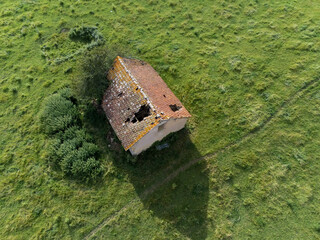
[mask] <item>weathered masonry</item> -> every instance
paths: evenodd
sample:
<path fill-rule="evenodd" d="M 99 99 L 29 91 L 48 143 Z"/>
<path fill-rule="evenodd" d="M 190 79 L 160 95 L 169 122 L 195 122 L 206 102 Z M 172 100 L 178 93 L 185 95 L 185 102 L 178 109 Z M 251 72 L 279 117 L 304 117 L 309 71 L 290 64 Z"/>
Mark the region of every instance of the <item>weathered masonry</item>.
<path fill-rule="evenodd" d="M 123 58 L 118 56 L 115 60 L 113 66 L 109 71 L 107 77 L 111 83 L 109 88 L 105 92 L 102 106 L 110 123 L 125 149 L 130 151 L 132 155 L 137 155 L 148 148 L 155 142 L 163 138 L 170 133 L 184 128 L 188 118 L 192 117 L 179 100 L 168 87 L 155 70 L 147 63 L 139 60 Z"/>

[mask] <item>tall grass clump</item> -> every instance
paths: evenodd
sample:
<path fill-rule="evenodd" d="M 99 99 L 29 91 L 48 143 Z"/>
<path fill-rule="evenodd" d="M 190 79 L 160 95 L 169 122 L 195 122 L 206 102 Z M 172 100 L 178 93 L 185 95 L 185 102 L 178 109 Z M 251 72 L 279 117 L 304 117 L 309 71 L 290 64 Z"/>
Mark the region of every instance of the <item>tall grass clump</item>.
<path fill-rule="evenodd" d="M 75 40 L 86 42 L 90 42 L 94 41 L 96 42 L 100 41 L 104 41 L 104 39 L 102 35 L 98 32 L 97 27 L 81 26 L 80 27 L 76 27 L 71 29 L 69 33 L 69 35 L 70 39 Z"/>
<path fill-rule="evenodd" d="M 49 159 L 50 163 L 60 168 L 66 176 L 68 176 L 88 182 L 97 180 L 103 171 L 100 161 L 98 160 L 99 154 L 98 147 L 93 142 L 91 137 L 86 132 L 81 123 L 79 111 L 76 105 L 76 100 L 72 97 L 69 89 L 64 89 L 49 97 L 46 101 L 42 112 L 40 118 L 43 130 L 50 136 L 49 151 Z"/>

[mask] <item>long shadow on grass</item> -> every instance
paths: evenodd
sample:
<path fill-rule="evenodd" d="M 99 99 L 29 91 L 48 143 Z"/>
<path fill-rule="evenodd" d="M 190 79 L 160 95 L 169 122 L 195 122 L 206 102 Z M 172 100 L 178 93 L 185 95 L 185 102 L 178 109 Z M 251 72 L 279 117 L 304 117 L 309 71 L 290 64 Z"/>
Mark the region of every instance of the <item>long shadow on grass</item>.
<path fill-rule="evenodd" d="M 186 171 L 181 173 L 175 178 L 154 191 L 146 192 L 151 185 L 161 182 L 183 164 L 201 156 L 190 139 L 187 130 L 183 130 L 179 132 L 172 134 L 161 142 L 156 144 L 148 150 L 137 157 L 137 163 L 130 165 L 116 163 L 119 168 L 125 169 L 131 181 L 145 208 L 151 210 L 156 217 L 163 219 L 172 224 L 172 226 L 184 235 L 191 239 L 205 239 L 207 235 L 207 209 L 209 185 L 208 182 L 208 175 L 205 161 L 197 164 Z M 169 143 L 170 147 L 160 151 L 156 150 L 155 146 L 165 142 Z"/>
<path fill-rule="evenodd" d="M 170 223 L 176 229 L 184 235 L 191 239 L 205 239 L 207 235 L 207 210 L 209 186 L 208 175 L 205 161 L 200 162 L 189 169 L 181 173 L 174 179 L 164 184 L 154 191 L 148 191 L 152 185 L 161 182 L 173 172 L 184 164 L 192 160 L 200 157 L 200 154 L 190 139 L 188 131 L 185 129 L 170 135 L 160 142 L 157 143 L 149 149 L 138 156 L 134 158 L 128 153 L 124 151 L 103 114 L 96 113 L 96 110 L 90 107 L 84 116 L 85 123 L 88 130 L 95 138 L 97 143 L 101 148 L 107 151 L 103 154 L 111 155 L 117 170 L 116 177 L 121 178 L 127 175 L 134 187 L 141 201 L 146 209 L 151 210 L 156 217 L 161 218 Z M 167 142 L 171 147 L 158 151 L 156 146 Z M 114 142 L 111 145 L 106 138 L 111 134 Z M 113 151 L 106 150 L 110 145 L 114 147 Z"/>

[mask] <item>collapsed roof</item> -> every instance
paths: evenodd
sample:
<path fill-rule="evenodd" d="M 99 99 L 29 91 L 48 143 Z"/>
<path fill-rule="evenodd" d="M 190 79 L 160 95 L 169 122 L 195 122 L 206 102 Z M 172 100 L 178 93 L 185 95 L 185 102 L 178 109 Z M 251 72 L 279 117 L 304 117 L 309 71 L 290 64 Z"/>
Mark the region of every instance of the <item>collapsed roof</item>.
<path fill-rule="evenodd" d="M 110 86 L 106 91 L 104 95 L 102 106 L 111 125 L 122 143 L 123 147 L 127 150 L 153 128 L 160 123 L 161 120 L 167 120 L 171 118 L 187 118 L 191 116 L 181 103 L 154 69 L 147 63 L 140 60 L 123 58 L 118 56 L 115 60 L 113 66 L 109 71 L 107 77 L 110 82 Z"/>

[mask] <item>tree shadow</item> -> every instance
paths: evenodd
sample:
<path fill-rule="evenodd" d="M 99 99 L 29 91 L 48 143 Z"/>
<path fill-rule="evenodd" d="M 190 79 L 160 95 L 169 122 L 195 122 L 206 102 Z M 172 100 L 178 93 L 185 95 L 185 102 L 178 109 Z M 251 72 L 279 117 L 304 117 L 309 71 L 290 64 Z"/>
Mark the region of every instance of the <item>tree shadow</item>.
<path fill-rule="evenodd" d="M 187 163 L 202 156 L 201 155 L 191 140 L 187 129 L 171 134 L 161 141 L 156 143 L 150 148 L 136 157 L 132 157 L 129 153 L 124 151 L 109 124 L 103 114 L 96 113 L 91 107 L 85 116 L 88 131 L 95 137 L 97 144 L 104 148 L 104 155 L 107 155 L 112 161 L 117 170 L 114 177 L 122 178 L 127 175 L 145 208 L 149 210 L 157 217 L 163 219 L 185 236 L 191 239 L 205 239 L 207 236 L 207 210 L 209 190 L 209 182 L 207 166 L 205 161 L 200 161 L 186 170 L 179 172 Z M 159 151 L 156 147 L 164 143 L 168 143 L 170 147 Z M 181 172 L 177 175 L 172 173 Z M 109 142 L 112 137 L 112 143 Z"/>

